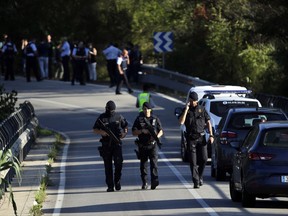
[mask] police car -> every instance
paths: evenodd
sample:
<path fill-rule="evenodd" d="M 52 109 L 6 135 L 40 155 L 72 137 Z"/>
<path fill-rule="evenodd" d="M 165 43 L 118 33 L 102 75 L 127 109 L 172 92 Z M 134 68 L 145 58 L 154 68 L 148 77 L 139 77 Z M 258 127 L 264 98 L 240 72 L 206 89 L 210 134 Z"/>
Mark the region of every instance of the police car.
<path fill-rule="evenodd" d="M 251 91 L 244 87 L 239 86 L 235 86 L 227 85 L 229 86 L 219 85 L 212 86 L 200 86 L 192 87 L 189 91 L 187 96 L 187 100 L 188 100 L 190 92 L 194 91 L 198 94 L 198 98 L 200 98 L 198 103 L 205 108 L 209 115 L 211 119 L 212 128 L 214 133 L 220 121 L 222 116 L 231 108 L 236 107 L 261 107 L 261 103 L 256 99 L 247 97 L 251 94 Z M 188 157 L 186 135 L 186 128 L 184 124 L 180 126 L 181 134 L 181 157 L 184 162 L 188 162 Z M 178 118 L 182 112 L 183 107 L 177 107 L 175 110 L 175 114 Z M 208 157 L 211 158 L 211 145 L 208 141 Z M 205 132 L 206 140 L 209 141 L 209 133 L 208 128 Z"/>

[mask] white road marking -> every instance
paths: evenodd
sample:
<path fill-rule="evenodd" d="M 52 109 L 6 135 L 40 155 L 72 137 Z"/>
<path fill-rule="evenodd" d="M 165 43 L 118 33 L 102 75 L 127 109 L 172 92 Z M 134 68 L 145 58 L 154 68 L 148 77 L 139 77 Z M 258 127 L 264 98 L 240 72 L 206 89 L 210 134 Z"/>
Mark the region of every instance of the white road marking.
<path fill-rule="evenodd" d="M 66 137 L 65 146 L 63 150 L 62 161 L 61 159 L 60 178 L 60 185 L 58 189 L 56 202 L 52 216 L 60 216 L 60 214 L 63 203 L 65 191 L 66 176 L 66 161 L 69 147 L 70 141 L 69 137 L 62 133 L 62 135 Z M 215 210 L 208 205 L 195 189 L 192 188 L 191 184 L 188 183 L 181 174 L 170 162 L 165 156 L 163 152 L 159 150 L 159 154 L 161 158 L 171 170 L 180 181 L 187 189 L 190 193 L 195 199 L 203 208 L 210 216 L 219 216 L 215 211 Z M 69 104 L 59 102 L 55 102 L 43 99 L 35 99 L 33 100 L 37 100 L 50 103 L 59 104 L 70 107 L 78 108 L 82 108 L 79 106 L 77 106 Z M 166 97 L 166 98 L 175 102 L 182 103 L 178 100 L 170 97 L 169 96 L 161 95 L 162 97 Z M 87 109 L 84 110 L 95 112 L 95 110 Z"/>

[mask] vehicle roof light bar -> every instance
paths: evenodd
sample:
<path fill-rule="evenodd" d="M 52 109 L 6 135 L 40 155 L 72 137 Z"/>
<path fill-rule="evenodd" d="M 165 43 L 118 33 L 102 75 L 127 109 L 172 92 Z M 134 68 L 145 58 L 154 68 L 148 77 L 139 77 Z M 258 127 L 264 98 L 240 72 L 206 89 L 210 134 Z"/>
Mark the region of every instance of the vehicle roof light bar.
<path fill-rule="evenodd" d="M 209 94 L 221 94 L 225 93 L 227 94 L 231 93 L 238 94 L 249 94 L 253 91 L 249 90 L 204 90 L 204 93 Z"/>

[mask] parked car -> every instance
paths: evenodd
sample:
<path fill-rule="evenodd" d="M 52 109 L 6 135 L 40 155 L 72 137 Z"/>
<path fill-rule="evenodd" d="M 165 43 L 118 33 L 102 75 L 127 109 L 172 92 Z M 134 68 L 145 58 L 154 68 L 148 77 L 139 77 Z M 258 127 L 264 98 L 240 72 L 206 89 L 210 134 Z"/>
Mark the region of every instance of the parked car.
<path fill-rule="evenodd" d="M 198 86 L 190 89 L 200 92 L 198 93 L 203 96 L 199 101 L 199 105 L 204 106 L 211 119 L 211 123 L 213 132 L 213 134 L 216 129 L 222 116 L 231 108 L 236 107 L 261 107 L 261 103 L 257 99 L 245 97 L 251 92 L 244 87 L 234 86 L 227 86 L 226 91 L 224 86 L 217 87 L 213 86 L 205 87 L 211 90 L 203 90 L 203 86 Z M 187 145 L 186 136 L 186 129 L 185 125 L 181 125 L 180 129 L 181 133 L 181 157 L 184 162 L 188 161 Z M 205 132 L 206 138 L 208 145 L 208 157 L 211 158 L 211 143 L 207 141 L 209 140 L 209 134 L 208 128 Z M 182 113 L 183 107 L 177 107 L 175 110 L 175 115 L 178 116 Z M 221 88 L 223 90 L 218 90 Z"/>
<path fill-rule="evenodd" d="M 226 115 L 222 117 L 219 124 L 214 136 L 215 136 L 214 142 L 212 145 L 211 168 L 211 176 L 216 178 L 217 181 L 225 180 L 227 171 L 230 175 L 232 171 L 232 160 L 233 156 L 236 152 L 234 145 L 235 142 L 242 142 L 248 133 L 251 128 L 256 124 L 262 121 L 282 120 L 286 120 L 288 119 L 285 113 L 281 109 L 269 108 L 233 108 L 228 111 Z"/>
<path fill-rule="evenodd" d="M 233 170 L 230 181 L 230 196 L 233 201 L 242 201 L 243 207 L 253 207 L 256 203 L 256 197 L 260 198 L 279 197 L 288 197 L 288 161 L 287 157 L 288 153 L 288 121 L 273 121 L 269 122 L 260 123 L 251 130 L 245 139 L 240 145 L 240 148 L 235 142 L 235 148 L 237 151 L 233 158 Z"/>

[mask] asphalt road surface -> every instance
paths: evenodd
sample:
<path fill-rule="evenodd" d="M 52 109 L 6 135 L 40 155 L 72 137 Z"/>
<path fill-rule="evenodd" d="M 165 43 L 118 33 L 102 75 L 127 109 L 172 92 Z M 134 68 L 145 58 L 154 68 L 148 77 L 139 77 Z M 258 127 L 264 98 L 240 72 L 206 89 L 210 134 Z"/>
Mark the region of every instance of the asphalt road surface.
<path fill-rule="evenodd" d="M 180 140 L 179 124 L 174 114 L 174 108 L 184 104 L 180 101 L 162 94 L 154 93 L 153 97 L 157 106 L 154 110 L 154 114 L 160 118 L 164 129 L 163 145 L 159 153 L 159 177 L 160 185 L 154 190 L 141 190 L 141 180 L 140 176 L 139 163 L 134 152 L 135 147 L 134 138 L 131 133 L 131 128 L 139 110 L 135 107 L 137 90 L 133 94 L 129 94 L 124 86 L 122 95 L 115 95 L 115 89 L 104 85 L 96 85 L 88 84 L 84 86 L 77 84 L 73 86 L 68 82 L 45 80 L 41 82 L 32 81 L 28 84 L 23 77 L 17 77 L 16 81 L 1 81 L 7 91 L 15 89 L 18 93 L 18 103 L 28 100 L 32 103 L 41 126 L 61 132 L 66 138 L 66 143 L 62 154 L 54 164 L 50 177 L 53 183 L 47 190 L 47 197 L 43 207 L 44 215 L 77 215 L 81 216 L 92 215 L 110 216 L 115 215 L 148 216 L 173 215 L 182 216 L 187 215 L 202 216 L 259 215 L 263 216 L 280 215 L 288 215 L 288 198 L 257 199 L 256 208 L 243 208 L 240 203 L 233 203 L 230 198 L 228 181 L 216 182 L 210 175 L 210 166 L 205 167 L 204 184 L 200 189 L 193 189 L 190 170 L 188 164 L 181 161 L 179 144 Z M 105 181 L 103 160 L 99 155 L 98 150 L 100 136 L 93 133 L 92 128 L 98 115 L 104 111 L 105 104 L 109 100 L 115 101 L 118 111 L 129 121 L 129 131 L 127 136 L 123 141 L 123 148 L 124 160 L 121 185 L 121 191 L 107 193 Z"/>

